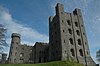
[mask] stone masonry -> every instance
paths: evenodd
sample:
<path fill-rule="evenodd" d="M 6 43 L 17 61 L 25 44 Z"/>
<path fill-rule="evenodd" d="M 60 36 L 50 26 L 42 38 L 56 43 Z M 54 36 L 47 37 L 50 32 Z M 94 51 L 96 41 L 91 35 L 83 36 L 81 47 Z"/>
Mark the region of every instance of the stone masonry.
<path fill-rule="evenodd" d="M 50 16 L 49 21 L 49 44 L 47 43 L 40 42 L 36 42 L 34 46 L 22 45 L 21 42 L 21 38 L 20 34 L 14 33 L 13 33 L 11 37 L 12 37 L 10 50 L 8 60 L 9 63 L 39 63 L 51 61 L 59 61 L 72 60 L 85 65 L 88 66 L 96 66 L 95 62 L 93 60 L 90 55 L 89 46 L 88 48 L 88 43 L 87 39 L 84 25 L 82 17 L 81 10 L 76 8 L 73 12 L 73 13 L 64 12 L 64 8 L 63 4 L 58 3 L 55 8 L 56 10 L 56 15 L 54 16 Z"/>
<path fill-rule="evenodd" d="M 86 35 L 85 28 L 83 22 L 81 11 L 81 10 L 76 8 L 73 12 L 73 13 L 64 12 L 64 8 L 63 4 L 59 4 L 59 2 L 56 6 L 56 14 L 55 16 L 51 16 L 49 19 L 49 60 L 53 61 L 60 60 L 64 61 L 65 60 L 73 60 L 77 62 L 81 63 L 88 66 L 95 65 L 95 63 L 92 59 L 90 55 L 89 46 L 88 48 L 88 43 Z"/>

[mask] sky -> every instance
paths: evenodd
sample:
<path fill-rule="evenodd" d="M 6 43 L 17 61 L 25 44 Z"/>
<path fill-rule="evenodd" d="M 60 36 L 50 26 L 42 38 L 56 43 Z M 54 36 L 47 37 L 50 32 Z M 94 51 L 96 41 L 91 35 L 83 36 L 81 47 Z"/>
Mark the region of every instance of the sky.
<path fill-rule="evenodd" d="M 100 0 L 0 0 L 0 24 L 4 24 L 7 29 L 7 42 L 9 45 L 9 47 L 7 48 L 5 48 L 5 52 L 9 53 L 9 49 L 11 41 L 11 34 L 13 33 L 17 33 L 21 34 L 21 43 L 24 44 L 32 45 L 32 47 L 35 43 L 36 42 L 49 42 L 49 16 L 54 16 L 55 14 L 55 7 L 57 3 L 60 3 L 64 5 L 64 10 L 67 12 L 71 12 L 76 8 L 82 9 L 81 10 L 85 27 L 88 41 L 90 52 L 92 57 L 96 62 L 96 51 L 100 49 Z"/>

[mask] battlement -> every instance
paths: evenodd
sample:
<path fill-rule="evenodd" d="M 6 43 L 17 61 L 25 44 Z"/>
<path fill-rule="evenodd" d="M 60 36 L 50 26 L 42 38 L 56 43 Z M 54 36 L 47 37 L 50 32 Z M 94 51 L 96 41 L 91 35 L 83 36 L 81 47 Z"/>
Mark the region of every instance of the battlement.
<path fill-rule="evenodd" d="M 16 33 L 12 33 L 12 37 L 11 35 L 12 39 L 14 37 L 19 37 L 20 39 L 20 34 Z"/>

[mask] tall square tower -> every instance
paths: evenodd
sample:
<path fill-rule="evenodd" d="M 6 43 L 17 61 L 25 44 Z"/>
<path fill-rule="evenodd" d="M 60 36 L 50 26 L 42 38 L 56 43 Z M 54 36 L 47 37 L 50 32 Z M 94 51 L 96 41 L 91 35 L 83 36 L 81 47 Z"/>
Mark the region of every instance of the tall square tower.
<path fill-rule="evenodd" d="M 49 21 L 49 45 L 50 43 L 49 50 L 49 56 L 50 56 L 49 60 L 53 61 L 60 60 L 73 60 L 77 62 L 81 63 L 85 65 L 95 65 L 95 64 L 90 55 L 89 46 L 88 48 L 88 43 L 86 35 L 85 28 L 83 22 L 81 11 L 81 10 L 76 8 L 73 12 L 74 13 L 70 13 L 64 12 L 64 8 L 63 4 L 60 4 L 58 3 L 55 8 L 56 10 L 56 15 L 54 16 L 50 16 Z"/>

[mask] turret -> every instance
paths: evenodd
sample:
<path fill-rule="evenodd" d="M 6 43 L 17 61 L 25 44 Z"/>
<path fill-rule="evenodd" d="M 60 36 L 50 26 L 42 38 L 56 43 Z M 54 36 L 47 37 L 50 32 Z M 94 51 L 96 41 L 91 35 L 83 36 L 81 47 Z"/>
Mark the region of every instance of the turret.
<path fill-rule="evenodd" d="M 15 44 L 20 44 L 20 34 L 16 33 L 13 33 L 11 37 L 12 38 L 12 42 L 10 43 Z"/>
<path fill-rule="evenodd" d="M 2 56 L 2 58 L 1 63 L 4 64 L 6 63 L 7 54 L 3 53 Z"/>
<path fill-rule="evenodd" d="M 64 13 L 64 8 L 63 4 L 57 3 L 57 4 L 56 8 L 55 6 L 56 12 L 57 17 L 59 14 L 59 16 Z"/>
<path fill-rule="evenodd" d="M 17 63 L 16 55 L 17 57 L 18 55 L 18 47 L 20 44 L 21 39 L 20 38 L 20 34 L 16 33 L 13 33 L 11 37 L 12 38 L 11 43 L 10 51 L 9 56 L 9 63 Z"/>

